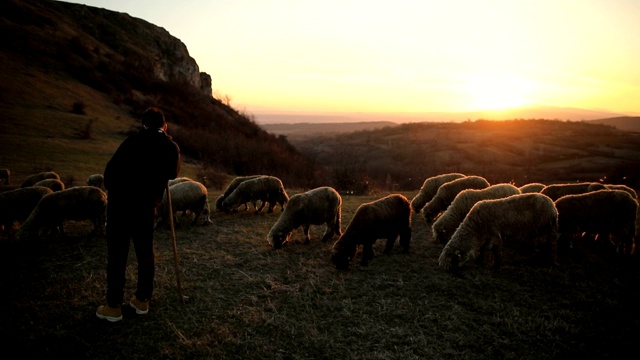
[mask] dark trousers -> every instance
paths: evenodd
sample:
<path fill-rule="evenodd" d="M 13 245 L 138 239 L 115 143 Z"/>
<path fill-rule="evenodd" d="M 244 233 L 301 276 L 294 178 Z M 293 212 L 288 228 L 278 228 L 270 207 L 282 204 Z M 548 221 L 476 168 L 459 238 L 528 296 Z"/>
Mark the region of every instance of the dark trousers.
<path fill-rule="evenodd" d="M 119 307 L 124 301 L 124 289 L 126 281 L 126 269 L 131 240 L 133 240 L 137 261 L 137 289 L 135 295 L 139 300 L 148 301 L 152 296 L 155 271 L 154 236 L 154 226 L 155 208 L 147 205 L 143 206 L 134 204 L 129 201 L 120 201 L 110 198 L 107 207 L 107 215 L 106 234 L 108 255 L 107 268 L 107 304 L 111 307 Z"/>

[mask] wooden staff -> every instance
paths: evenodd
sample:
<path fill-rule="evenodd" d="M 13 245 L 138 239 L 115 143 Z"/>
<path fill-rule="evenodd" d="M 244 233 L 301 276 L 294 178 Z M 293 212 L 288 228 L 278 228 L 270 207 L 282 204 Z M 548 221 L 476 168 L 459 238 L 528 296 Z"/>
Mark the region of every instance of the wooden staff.
<path fill-rule="evenodd" d="M 171 230 L 173 249 L 174 259 L 174 263 L 176 276 L 177 286 L 180 298 L 183 304 L 185 303 L 185 297 L 183 296 L 181 284 L 180 279 L 180 273 L 178 257 L 177 248 L 177 243 L 174 222 L 174 217 L 170 192 L 169 182 L 167 182 L 166 189 L 168 206 L 169 216 L 170 232 Z"/>

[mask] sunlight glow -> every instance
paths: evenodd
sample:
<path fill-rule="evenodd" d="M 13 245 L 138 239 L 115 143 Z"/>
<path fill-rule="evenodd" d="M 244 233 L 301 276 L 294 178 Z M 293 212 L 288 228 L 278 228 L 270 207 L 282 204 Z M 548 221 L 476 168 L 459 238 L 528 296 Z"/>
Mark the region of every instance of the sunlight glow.
<path fill-rule="evenodd" d="M 534 105 L 534 87 L 532 82 L 526 79 L 511 75 L 502 74 L 492 75 L 471 76 L 464 84 L 462 90 L 469 102 L 464 106 L 470 110 L 502 110 L 512 108 Z"/>

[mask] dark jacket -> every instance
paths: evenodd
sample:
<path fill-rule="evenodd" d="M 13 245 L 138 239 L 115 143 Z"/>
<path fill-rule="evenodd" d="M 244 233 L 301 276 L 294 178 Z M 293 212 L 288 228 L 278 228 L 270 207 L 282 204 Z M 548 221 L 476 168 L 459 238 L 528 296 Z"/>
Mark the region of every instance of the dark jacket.
<path fill-rule="evenodd" d="M 159 129 L 144 129 L 124 140 L 106 166 L 104 174 L 105 187 L 108 191 L 109 201 L 125 201 L 132 205 L 149 206 L 156 206 L 160 204 L 168 180 L 177 178 L 180 168 L 180 150 L 177 144 L 163 131 Z"/>

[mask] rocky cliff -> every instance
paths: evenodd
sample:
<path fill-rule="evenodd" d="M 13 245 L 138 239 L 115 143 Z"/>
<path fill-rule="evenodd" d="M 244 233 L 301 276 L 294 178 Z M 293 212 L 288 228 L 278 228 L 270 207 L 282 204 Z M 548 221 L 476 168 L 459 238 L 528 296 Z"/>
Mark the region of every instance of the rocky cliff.
<path fill-rule="evenodd" d="M 4 0 L 0 6 L 0 29 L 6 42 L 2 47 L 32 58 L 38 58 L 44 65 L 53 65 L 51 58 L 58 59 L 63 58 L 75 68 L 79 65 L 87 67 L 99 67 L 114 73 L 136 71 L 142 76 L 162 82 L 187 83 L 211 97 L 211 78 L 208 74 L 200 72 L 197 62 L 190 56 L 185 44 L 164 29 L 141 19 L 132 17 L 127 14 L 89 6 L 45 0 Z M 23 43 L 28 36 L 28 44 Z"/>

